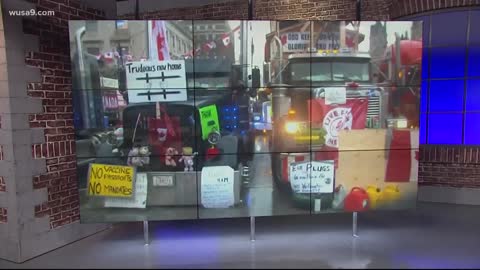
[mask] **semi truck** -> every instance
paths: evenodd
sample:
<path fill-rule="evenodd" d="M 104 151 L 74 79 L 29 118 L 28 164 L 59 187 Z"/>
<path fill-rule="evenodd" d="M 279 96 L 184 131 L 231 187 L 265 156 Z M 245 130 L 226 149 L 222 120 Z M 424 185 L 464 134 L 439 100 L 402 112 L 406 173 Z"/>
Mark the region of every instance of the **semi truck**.
<path fill-rule="evenodd" d="M 345 129 L 366 128 L 384 128 L 387 124 L 387 106 L 388 94 L 385 89 L 376 85 L 372 79 L 370 54 L 366 53 L 354 53 L 347 49 L 339 50 L 314 50 L 310 52 L 291 54 L 279 75 L 273 79 L 271 84 L 273 111 L 273 124 L 271 149 L 272 155 L 272 172 L 274 181 L 281 189 L 291 193 L 294 202 L 298 207 L 309 208 L 313 205 L 315 200 L 321 199 L 321 209 L 327 209 L 331 207 L 334 196 L 334 189 L 320 193 L 298 193 L 292 188 L 291 167 L 297 163 L 311 161 L 332 162 L 338 167 L 338 132 Z M 365 109 L 364 122 L 358 125 L 354 110 L 357 105 L 361 106 Z M 345 100 L 336 101 L 331 99 L 331 92 L 336 93 L 344 93 Z"/>

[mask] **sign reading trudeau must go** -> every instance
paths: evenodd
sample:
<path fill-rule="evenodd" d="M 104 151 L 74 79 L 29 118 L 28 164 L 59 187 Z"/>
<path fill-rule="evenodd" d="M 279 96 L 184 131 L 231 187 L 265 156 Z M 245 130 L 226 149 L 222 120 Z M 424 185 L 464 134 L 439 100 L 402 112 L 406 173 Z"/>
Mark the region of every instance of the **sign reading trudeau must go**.
<path fill-rule="evenodd" d="M 122 166 L 102 164 L 90 164 L 88 182 L 88 196 L 94 196 L 111 197 L 128 198 L 132 197 L 135 179 L 135 168 L 128 166 Z"/>
<path fill-rule="evenodd" d="M 165 61 L 154 61 L 132 62 L 126 64 L 126 75 L 129 103 L 154 102 L 164 102 L 183 101 L 187 100 L 187 88 L 185 62 L 184 60 L 167 60 Z"/>

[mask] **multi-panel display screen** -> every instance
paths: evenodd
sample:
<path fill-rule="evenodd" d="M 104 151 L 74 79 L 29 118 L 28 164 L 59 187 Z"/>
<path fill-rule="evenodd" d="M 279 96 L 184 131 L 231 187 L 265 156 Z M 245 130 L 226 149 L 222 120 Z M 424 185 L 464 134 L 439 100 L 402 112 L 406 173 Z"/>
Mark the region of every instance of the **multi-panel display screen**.
<path fill-rule="evenodd" d="M 415 207 L 417 188 L 422 53 L 422 23 L 410 21 L 387 22 L 377 21 L 238 21 L 209 20 L 122 20 L 118 21 L 69 21 L 78 177 L 81 221 L 86 223 L 286 215 L 404 209 Z"/>

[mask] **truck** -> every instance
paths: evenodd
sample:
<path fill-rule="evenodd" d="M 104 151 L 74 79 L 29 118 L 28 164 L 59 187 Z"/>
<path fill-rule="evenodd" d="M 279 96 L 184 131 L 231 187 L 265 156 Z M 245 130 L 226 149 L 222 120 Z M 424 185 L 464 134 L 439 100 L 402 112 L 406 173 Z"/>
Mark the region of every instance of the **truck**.
<path fill-rule="evenodd" d="M 421 75 L 422 75 L 421 67 L 422 63 L 422 41 L 418 40 L 411 40 L 401 39 L 397 33 L 395 43 L 387 47 L 383 56 L 378 63 L 379 67 L 378 84 L 390 88 L 392 93 L 389 101 L 391 104 L 389 113 L 396 119 L 404 119 L 407 123 L 407 127 L 419 127 L 419 121 L 420 107 L 419 109 Z"/>
<path fill-rule="evenodd" d="M 331 207 L 334 196 L 334 190 L 320 193 L 300 193 L 293 188 L 291 173 L 291 167 L 298 163 L 310 161 L 333 162 L 336 169 L 338 165 L 338 132 L 343 129 L 368 128 L 382 128 L 386 126 L 388 92 L 374 83 L 371 71 L 371 56 L 367 53 L 355 53 L 347 49 L 333 50 L 319 50 L 313 49 L 309 52 L 291 54 L 277 77 L 273 78 L 271 84 L 273 112 L 273 122 L 271 142 L 273 180 L 280 188 L 291 194 L 295 205 L 302 208 L 310 208 L 316 199 L 321 199 L 321 209 L 327 209 Z M 366 121 L 356 125 L 355 113 L 351 112 L 355 103 L 364 108 Z M 328 96 L 332 92 L 345 93 L 343 102 L 333 100 Z"/>

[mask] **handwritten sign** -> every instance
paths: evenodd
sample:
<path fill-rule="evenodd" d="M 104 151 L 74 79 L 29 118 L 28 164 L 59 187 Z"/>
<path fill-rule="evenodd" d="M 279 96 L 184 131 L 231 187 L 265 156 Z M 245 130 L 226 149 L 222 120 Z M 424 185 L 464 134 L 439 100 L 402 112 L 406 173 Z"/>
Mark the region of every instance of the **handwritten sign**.
<path fill-rule="evenodd" d="M 325 103 L 326 105 L 335 104 L 346 104 L 347 101 L 346 96 L 346 88 L 342 87 L 329 87 L 325 88 Z"/>
<path fill-rule="evenodd" d="M 142 173 L 136 175 L 134 196 L 131 198 L 105 198 L 105 207 L 116 208 L 146 208 L 147 195 L 148 185 L 148 181 L 147 174 Z"/>
<path fill-rule="evenodd" d="M 88 196 L 100 196 L 111 197 L 128 198 L 132 197 L 133 191 L 133 184 L 135 180 L 135 171 L 134 167 L 100 164 L 90 164 L 89 170 L 88 187 Z"/>
<path fill-rule="evenodd" d="M 185 60 L 169 60 L 167 61 L 151 61 L 131 62 L 126 64 L 126 76 L 129 102 L 133 103 L 148 102 L 161 102 L 182 101 L 187 100 Z"/>
<path fill-rule="evenodd" d="M 227 166 L 213 166 L 211 167 L 203 167 L 201 174 L 201 202 L 204 208 L 227 208 L 234 205 L 234 171 L 231 167 Z"/>
<path fill-rule="evenodd" d="M 219 123 L 218 114 L 216 105 L 208 105 L 210 106 L 203 107 L 199 109 L 200 116 L 200 120 L 202 132 L 202 138 L 203 140 L 207 139 L 209 134 L 213 131 L 218 131 L 220 130 Z"/>
<path fill-rule="evenodd" d="M 312 161 L 310 162 L 292 163 L 290 166 L 290 181 L 292 189 L 295 193 L 332 193 L 334 190 L 334 161 Z"/>

